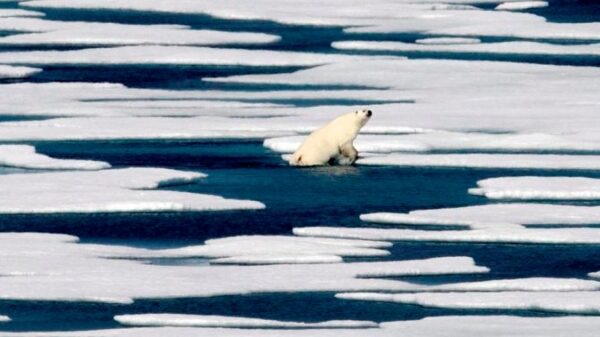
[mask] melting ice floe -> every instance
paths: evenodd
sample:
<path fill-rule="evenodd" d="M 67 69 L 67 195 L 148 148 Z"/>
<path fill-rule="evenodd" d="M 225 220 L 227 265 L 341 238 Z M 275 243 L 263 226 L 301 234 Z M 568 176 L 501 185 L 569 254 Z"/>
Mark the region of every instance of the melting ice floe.
<path fill-rule="evenodd" d="M 0 9 L 0 17 L 2 18 L 19 17 L 35 17 L 44 16 L 44 14 L 40 12 L 26 10 L 20 9 Z"/>
<path fill-rule="evenodd" d="M 209 30 L 191 30 L 188 26 L 174 25 L 138 25 L 92 22 L 71 22 L 46 20 L 42 18 L 8 18 L 0 21 L 0 30 L 23 32 L 18 34 L 0 37 L 0 45 L 91 45 L 95 46 L 110 45 L 148 45 L 152 44 L 171 45 L 211 45 L 234 44 L 262 44 L 275 42 L 279 40 L 278 36 L 259 33 L 228 32 Z"/>
<path fill-rule="evenodd" d="M 498 10 L 522 10 L 536 8 L 541 8 L 546 7 L 549 5 L 547 1 L 516 1 L 514 2 L 505 2 L 498 5 L 495 9 Z"/>
<path fill-rule="evenodd" d="M 600 292 L 594 291 L 570 292 L 520 292 L 505 291 L 503 292 L 485 292 L 471 293 L 467 292 L 455 293 L 433 293 L 399 294 L 361 293 L 340 295 L 339 298 L 372 301 L 380 301 L 413 304 L 430 307 L 464 309 L 529 310 L 560 312 L 579 314 L 600 314 Z"/>
<path fill-rule="evenodd" d="M 159 0 L 132 1 L 128 0 L 110 1 L 60 0 L 27 1 L 22 5 L 33 8 L 80 8 L 103 9 L 125 9 L 143 11 L 179 13 L 196 13 L 231 19 L 266 20 L 292 24 L 337 25 L 346 26 L 348 32 L 383 32 L 410 33 L 419 32 L 433 34 L 463 35 L 468 36 L 513 36 L 537 38 L 545 38 L 598 39 L 598 23 L 587 24 L 551 23 L 538 16 L 529 14 L 504 11 L 485 11 L 464 4 L 471 4 L 471 0 L 452 1 L 448 4 L 440 4 L 435 1 L 426 0 L 405 2 L 393 2 L 385 0 L 371 1 L 367 4 L 351 1 L 328 1 L 317 4 L 308 0 L 290 3 L 270 0 L 255 1 L 251 3 L 241 0 L 231 0 L 226 8 L 206 1 L 180 1 L 176 5 L 163 3 Z M 498 4 L 504 1 L 486 1 L 487 3 Z"/>
<path fill-rule="evenodd" d="M 339 329 L 378 328 L 378 323 L 367 321 L 329 321 L 313 323 L 291 322 L 239 317 L 221 316 L 193 315 L 171 314 L 140 314 L 138 315 L 125 315 L 115 316 L 115 320 L 124 325 L 137 326 L 164 326 L 197 327 L 245 328 L 262 328 L 311 329 Z"/>
<path fill-rule="evenodd" d="M 391 247 L 391 243 L 376 241 L 327 239 L 294 237 L 290 236 L 256 236 L 242 236 L 208 240 L 202 245 L 162 250 L 137 251 L 131 256 L 126 252 L 118 257 L 160 257 L 166 258 L 199 257 L 211 258 L 210 264 L 284 264 L 327 263 L 342 262 L 342 257 L 366 257 L 385 256 L 390 254 L 385 248 Z"/>
<path fill-rule="evenodd" d="M 431 45 L 444 45 L 465 44 L 476 44 L 481 42 L 481 40 L 477 38 L 469 38 L 449 37 L 441 38 L 428 38 L 418 39 L 414 42 L 418 44 Z"/>
<path fill-rule="evenodd" d="M 553 199 L 560 200 L 595 200 L 600 199 L 600 179 L 576 177 L 503 177 L 501 178 L 494 178 L 477 181 L 478 188 L 473 188 L 468 191 L 472 194 L 481 195 L 491 199 L 520 199 L 527 200 L 544 199 L 549 200 Z"/>
<path fill-rule="evenodd" d="M 264 204 L 255 201 L 228 199 L 213 195 L 155 190 L 150 190 L 162 185 L 172 183 L 189 182 L 202 178 L 203 174 L 155 168 L 131 168 L 84 172 L 67 172 L 0 175 L 0 186 L 4 192 L 0 197 L 0 213 L 113 212 L 159 211 L 194 211 L 244 209 L 264 209 Z"/>
<path fill-rule="evenodd" d="M 0 323 L 4 322 L 8 322 L 11 321 L 10 317 L 2 315 L 0 315 Z"/>
<path fill-rule="evenodd" d="M 340 42 L 335 42 L 331 45 L 336 49 L 349 50 L 399 51 L 438 52 L 484 53 L 489 54 L 513 54 L 536 55 L 575 55 L 600 56 L 600 43 L 581 45 L 561 45 L 537 42 L 518 41 L 472 44 L 417 44 L 398 42 L 358 41 L 344 41 Z"/>
<path fill-rule="evenodd" d="M 104 162 L 88 160 L 76 160 L 58 159 L 52 158 L 42 154 L 37 153 L 33 146 L 25 145 L 0 145 L 0 166 L 6 166 L 30 169 L 39 169 L 60 170 L 64 169 L 71 170 L 97 170 L 109 168 L 110 164 Z"/>
<path fill-rule="evenodd" d="M 485 205 L 411 211 L 407 213 L 373 213 L 360 215 L 361 220 L 369 222 L 392 224 L 431 225 L 453 225 L 466 226 L 472 228 L 492 228 L 502 226 L 537 225 L 556 226 L 576 226 L 600 224 L 600 206 L 579 206 L 524 203 L 511 203 L 509 204 L 495 204 Z"/>
<path fill-rule="evenodd" d="M 600 156 L 572 155 L 547 155 L 525 154 L 415 154 L 392 154 L 385 156 L 374 156 L 357 160 L 357 164 L 364 165 L 386 165 L 412 167 L 459 167 L 482 168 L 509 169 L 528 169 L 551 170 L 596 170 L 600 169 Z"/>
<path fill-rule="evenodd" d="M 380 328 L 367 330 L 359 329 L 254 329 L 210 328 L 177 328 L 173 327 L 137 328 L 65 332 L 31 333 L 0 333 L 0 336 L 56 336 L 99 337 L 103 336 L 120 337 L 140 336 L 157 337 L 163 337 L 176 336 L 181 337 L 204 336 L 227 337 L 312 337 L 317 335 L 324 337 L 363 337 L 367 332 L 369 336 L 378 337 L 396 337 L 400 335 L 415 337 L 463 337 L 467 336 L 488 337 L 508 336 L 551 337 L 576 336 L 581 337 L 596 337 L 600 324 L 600 318 L 591 316 L 550 317 L 551 318 L 501 316 L 446 316 L 442 317 L 429 317 L 418 320 L 387 322 L 380 324 Z"/>
<path fill-rule="evenodd" d="M 103 258 L 112 255 L 134 255 L 138 250 L 133 248 L 97 245 L 84 245 L 73 242 L 76 238 L 62 235 L 2 233 L 0 237 L 0 254 L 3 262 L 0 269 L 0 293 L 1 299 L 114 302 L 129 303 L 135 298 L 200 297 L 265 292 L 344 291 L 394 291 L 419 289 L 423 287 L 412 283 L 378 278 L 386 276 L 453 274 L 488 272 L 488 268 L 476 266 L 470 257 L 449 257 L 420 260 L 360 263 L 311 264 L 266 266 L 168 266 L 143 264 L 138 261 Z M 140 250 L 142 257 L 146 251 Z"/>
<path fill-rule="evenodd" d="M 324 64 L 336 61 L 349 60 L 356 58 L 351 56 L 261 50 L 213 48 L 181 46 L 124 46 L 126 47 L 102 48 L 96 48 L 62 51 L 37 51 L 15 52 L 4 52 L 0 54 L 0 63 L 25 65 L 29 64 L 42 65 L 99 65 L 103 64 L 118 65 L 138 65 L 142 64 L 177 65 L 215 65 L 230 66 L 235 65 L 258 66 L 312 66 Z"/>
<path fill-rule="evenodd" d="M 28 77 L 41 71 L 41 69 L 29 67 L 10 66 L 6 65 L 0 65 L 0 79 L 19 78 L 23 78 Z"/>
<path fill-rule="evenodd" d="M 330 227 L 311 227 L 295 228 L 294 233 L 301 236 L 376 240 L 413 241 L 468 242 L 498 242 L 564 244 L 600 244 L 600 230 L 596 228 L 557 228 L 567 226 L 595 225 L 600 223 L 600 207 L 574 206 L 539 204 L 500 204 L 496 205 L 474 206 L 469 207 L 415 211 L 408 214 L 382 213 L 374 213 L 361 216 L 362 221 L 419 225 L 455 225 L 471 227 L 465 230 L 421 230 L 390 228 L 352 228 Z M 547 225 L 555 228 L 528 228 L 521 225 Z"/>

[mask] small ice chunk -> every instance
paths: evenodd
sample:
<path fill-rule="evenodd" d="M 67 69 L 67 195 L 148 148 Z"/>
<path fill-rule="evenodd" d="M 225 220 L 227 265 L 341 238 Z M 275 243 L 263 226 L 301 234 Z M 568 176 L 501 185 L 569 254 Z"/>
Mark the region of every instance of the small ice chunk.
<path fill-rule="evenodd" d="M 484 196 L 490 199 L 510 199 L 533 200 L 595 200 L 600 199 L 600 179 L 577 177 L 504 177 L 500 178 L 493 178 L 477 181 L 478 188 L 469 189 L 469 193 Z"/>
<path fill-rule="evenodd" d="M 134 326 L 158 326 L 201 327 L 236 328 L 269 329 L 340 329 L 377 328 L 379 324 L 369 321 L 329 321 L 313 323 L 293 322 L 280 321 L 252 318 L 224 316 L 172 314 L 138 314 L 136 315 L 123 315 L 115 316 L 114 319 L 123 325 Z"/>
<path fill-rule="evenodd" d="M 110 164 L 104 162 L 88 160 L 76 160 L 58 159 L 52 158 L 42 154 L 37 153 L 33 146 L 25 145 L 0 145 L 0 166 L 6 166 L 30 169 L 61 170 L 97 170 L 109 168 Z"/>
<path fill-rule="evenodd" d="M 495 7 L 496 10 L 523 10 L 537 8 L 543 8 L 549 5 L 547 1 L 517 1 L 513 2 L 506 2 L 502 3 Z"/>
<path fill-rule="evenodd" d="M 418 39 L 414 42 L 418 44 L 433 45 L 444 45 L 465 44 L 477 44 L 481 42 L 481 40 L 477 38 L 472 38 L 450 37 L 441 37 L 437 38 L 426 38 Z"/>
<path fill-rule="evenodd" d="M 0 323 L 4 322 L 8 322 L 11 321 L 10 317 L 4 315 L 0 315 Z"/>
<path fill-rule="evenodd" d="M 0 65 L 0 79 L 23 78 L 25 78 L 35 74 L 41 72 L 42 70 L 38 68 L 26 67 L 18 66 Z"/>

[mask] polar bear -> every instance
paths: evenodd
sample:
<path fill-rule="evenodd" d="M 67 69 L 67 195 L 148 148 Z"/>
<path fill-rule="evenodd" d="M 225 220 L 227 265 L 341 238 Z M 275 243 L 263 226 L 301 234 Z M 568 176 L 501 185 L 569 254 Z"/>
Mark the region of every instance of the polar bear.
<path fill-rule="evenodd" d="M 313 166 L 330 164 L 345 165 L 350 165 L 354 163 L 358 155 L 357 151 L 352 144 L 354 140 L 363 126 L 368 122 L 372 115 L 372 110 L 362 109 L 341 116 L 335 119 L 328 124 L 310 134 L 293 155 L 288 163 L 293 166 Z"/>

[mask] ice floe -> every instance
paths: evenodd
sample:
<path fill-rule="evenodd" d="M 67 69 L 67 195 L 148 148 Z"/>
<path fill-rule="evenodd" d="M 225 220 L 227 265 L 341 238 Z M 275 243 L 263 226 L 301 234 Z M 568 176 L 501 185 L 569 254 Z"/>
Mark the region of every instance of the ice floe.
<path fill-rule="evenodd" d="M 557 226 L 578 226 L 600 224 L 600 206 L 581 206 L 523 203 L 511 203 L 509 204 L 495 204 L 423 210 L 417 210 L 406 213 L 373 213 L 360 215 L 361 220 L 369 222 L 392 224 L 430 225 L 456 225 L 474 228 L 491 228 L 502 226 L 534 225 Z"/>
<path fill-rule="evenodd" d="M 416 44 L 400 42 L 362 41 L 343 41 L 331 43 L 334 48 L 344 50 L 361 50 L 411 52 L 443 52 L 466 53 L 505 54 L 544 55 L 573 55 L 600 56 L 600 43 L 581 45 L 561 45 L 537 42 L 521 41 L 498 42 L 492 43 L 453 43 L 437 44 L 433 43 L 427 44 Z"/>
<path fill-rule="evenodd" d="M 255 201 L 228 199 L 213 195 L 156 190 L 150 190 L 162 185 L 191 182 L 203 177 L 203 174 L 155 168 L 130 168 L 85 172 L 62 172 L 6 175 L 0 176 L 0 186 L 4 192 L 0 197 L 0 213 L 30 213 L 111 212 L 168 211 L 196 211 L 242 209 L 264 209 L 264 204 Z"/>
<path fill-rule="evenodd" d="M 40 72 L 41 69 L 29 67 L 12 66 L 4 65 L 0 65 L 0 79 L 21 78 L 25 78 Z"/>
<path fill-rule="evenodd" d="M 0 9 L 0 18 L 22 17 L 37 17 L 44 16 L 44 14 L 40 12 L 33 11 L 21 9 Z M 1 25 L 0 23 L 0 27 L 2 27 Z"/>
<path fill-rule="evenodd" d="M 595 200 L 600 199 L 600 179 L 577 177 L 503 177 L 481 180 L 477 182 L 478 187 L 469 189 L 469 193 L 484 196 L 491 199 L 513 199 L 534 200 L 538 199 L 547 200 Z"/>
<path fill-rule="evenodd" d="M 481 40 L 476 38 L 469 38 L 447 37 L 442 37 L 438 38 L 426 38 L 418 39 L 414 42 L 418 44 L 431 45 L 444 45 L 465 44 L 476 44 L 481 42 Z"/>
<path fill-rule="evenodd" d="M 311 323 L 279 321 L 240 317 L 200 315 L 168 314 L 138 314 L 136 315 L 123 315 L 115 316 L 115 320 L 124 325 L 135 326 L 159 326 L 204 327 L 236 328 L 301 329 L 339 329 L 378 328 L 378 323 L 367 321 L 330 321 Z"/>
<path fill-rule="evenodd" d="M 8 322 L 11 321 L 10 317 L 4 315 L 0 315 L 0 323 L 4 322 Z"/>
<path fill-rule="evenodd" d="M 513 2 L 505 2 L 498 5 L 495 9 L 498 10 L 523 10 L 535 8 L 539 8 L 548 7 L 548 4 L 549 5 L 547 1 L 517 1 Z"/>
<path fill-rule="evenodd" d="M 506 291 L 502 292 L 452 293 L 454 292 L 443 293 L 388 294 L 374 293 L 345 294 L 340 298 L 349 299 L 391 302 L 419 305 L 429 307 L 465 309 L 526 310 L 558 312 L 577 314 L 600 314 L 600 306 L 598 302 L 600 298 L 600 292 L 594 291 L 568 292 L 539 292 Z"/>
<path fill-rule="evenodd" d="M 384 156 L 375 156 L 359 159 L 356 164 L 363 165 L 386 165 L 410 167 L 458 167 L 500 169 L 527 169 L 550 170 L 600 170 L 600 156 L 592 155 L 557 155 L 535 154 L 426 154 L 391 154 Z"/>
<path fill-rule="evenodd" d="M 109 48 L 94 48 L 77 50 L 57 51 L 46 51 L 4 52 L 0 54 L 0 63 L 26 65 L 141 65 L 145 64 L 156 65 L 211 65 L 232 66 L 236 65 L 255 66 L 313 66 L 356 58 L 351 56 L 309 53 L 243 49 L 178 46 L 145 46 L 129 46 Z"/>
<path fill-rule="evenodd" d="M 151 250 L 143 254 L 136 252 L 133 257 L 155 257 L 168 258 L 199 257 L 210 258 L 210 264 L 295 264 L 318 263 L 334 263 L 343 261 L 342 257 L 369 257 L 386 256 L 390 253 L 384 249 L 391 246 L 389 242 L 358 240 L 349 240 L 306 238 L 287 236 L 255 236 L 242 236 L 208 240 L 202 245 L 174 249 L 156 250 Z M 117 257 L 132 257 L 126 254 Z"/>
<path fill-rule="evenodd" d="M 600 324 L 600 318 L 592 316 L 538 317 L 493 316 L 479 316 L 456 316 L 428 317 L 416 320 L 396 321 L 380 323 L 380 328 L 366 329 L 250 329 L 216 328 L 167 327 L 126 328 L 79 331 L 41 332 L 0 332 L 0 336 L 29 336 L 60 337 L 68 336 L 87 337 L 131 337 L 135 336 L 162 337 L 176 336 L 181 337 L 209 336 L 220 337 L 311 337 L 315 336 L 328 337 L 362 337 L 367 334 L 374 337 L 396 337 L 400 335 L 415 337 L 463 337 L 468 336 L 487 337 L 510 336 L 535 337 L 562 337 L 566 336 L 589 337 L 596 337 Z"/>
<path fill-rule="evenodd" d="M 0 166 L 6 166 L 30 169 L 61 170 L 65 169 L 70 170 L 97 170 L 109 168 L 110 164 L 104 162 L 88 160 L 73 160 L 52 158 L 36 152 L 34 146 L 24 145 L 0 145 Z"/>
<path fill-rule="evenodd" d="M 276 42 L 280 39 L 278 36 L 260 33 L 229 32 L 210 30 L 193 30 L 186 26 L 176 25 L 137 25 L 112 23 L 53 21 L 39 18 L 8 18 L 0 21 L 0 30 L 23 32 L 28 32 L 28 34 L 18 34 L 0 37 L 0 45 L 60 45 L 97 46 L 138 45 L 197 45 L 252 44 L 263 44 Z"/>
<path fill-rule="evenodd" d="M 112 255 L 134 254 L 138 249 L 114 246 L 79 244 L 75 242 L 76 238 L 62 235 L 17 233 L 0 233 L 0 256 L 3 262 L 0 268 L 0 292 L 1 299 L 113 302 L 128 303 L 137 298 L 198 297 L 270 292 L 333 291 L 337 292 L 360 291 L 390 291 L 418 289 L 423 287 L 407 282 L 378 278 L 387 276 L 483 273 L 489 270 L 484 267 L 476 266 L 472 258 L 464 257 L 448 257 L 418 260 L 381 262 L 284 265 L 264 266 L 170 266 L 145 264 L 138 261 L 108 258 Z"/>

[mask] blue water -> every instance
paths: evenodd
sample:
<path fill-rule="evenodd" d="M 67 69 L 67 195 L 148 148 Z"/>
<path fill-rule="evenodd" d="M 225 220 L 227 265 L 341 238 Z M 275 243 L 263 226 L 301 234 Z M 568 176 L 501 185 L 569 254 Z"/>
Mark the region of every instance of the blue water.
<path fill-rule="evenodd" d="M 600 177 L 600 173 L 584 171 L 481 170 L 463 169 L 373 167 L 339 167 L 296 169 L 288 167 L 277 154 L 264 148 L 260 139 L 242 141 L 216 140 L 42 142 L 32 143 L 42 153 L 59 158 L 104 160 L 116 167 L 140 166 L 173 168 L 208 173 L 209 177 L 193 184 L 168 187 L 173 190 L 217 194 L 225 197 L 258 200 L 267 206 L 265 210 L 250 211 L 24 215 L 0 215 L 0 231 L 67 233 L 79 236 L 85 242 L 160 248 L 202 243 L 205 239 L 247 234 L 291 234 L 292 228 L 306 226 L 378 226 L 359 222 L 359 214 L 380 211 L 406 212 L 411 210 L 485 204 L 488 200 L 466 193 L 478 180 L 492 177 L 531 174 Z M 112 317 L 117 314 L 157 312 L 233 315 L 285 320 L 314 321 L 337 319 L 388 321 L 440 315 L 499 314 L 534 316 L 550 316 L 555 314 L 530 311 L 485 311 L 434 309 L 408 305 L 337 300 L 332 293 L 265 294 L 196 298 L 140 300 L 130 305 L 0 300 L 0 313 L 9 315 L 14 321 L 0 325 L 0 331 L 76 330 L 117 327 Z M 490 274 L 450 276 L 406 277 L 401 279 L 428 284 L 535 276 L 586 278 L 587 273 L 600 270 L 600 245 L 533 245 L 398 242 L 390 250 L 392 255 L 376 260 L 400 260 L 447 256 L 472 256 L 477 263 L 491 268 Z M 66 10 L 43 9 L 47 19 L 145 24 L 185 24 L 194 28 L 272 33 L 282 36 L 282 41 L 271 45 L 245 45 L 244 48 L 332 53 L 355 53 L 331 49 L 330 42 L 344 40 L 380 40 L 413 42 L 417 39 L 434 36 L 417 33 L 401 34 L 344 34 L 341 28 L 278 24 L 274 22 L 218 19 L 203 15 L 165 14 L 126 11 Z M 136 65 L 132 66 L 44 66 L 44 71 L 26 80 L 33 82 L 72 81 L 117 82 L 132 87 L 190 90 L 212 89 L 257 91 L 276 90 L 359 90 L 365 87 L 341 86 L 258 85 L 204 82 L 202 78 L 249 74 L 266 74 L 292 72 L 303 68 L 297 67 L 245 67 L 159 66 Z M 380 53 L 371 54 L 443 59 L 490 60 L 583 66 L 600 66 L 598 57 L 469 54 L 465 53 Z M 595 22 L 599 20 L 597 1 L 552 1 L 549 8 L 528 11 L 555 22 Z M 375 100 L 282 100 L 264 99 L 255 102 L 282 103 L 299 106 L 350 105 L 369 105 L 381 103 Z M 205 259 L 153 259 L 145 263 L 176 265 L 205 265 Z M 44 46 L 26 47 L 4 46 L 0 51 L 77 49 L 72 46 Z M 20 117 L 1 115 L 0 122 L 44 119 L 44 116 Z M 578 44 L 592 41 L 540 40 L 560 44 Z M 506 37 L 484 38 L 484 42 L 523 40 Z M 33 172 L 0 167 L 0 174 Z M 18 8 L 18 3 L 0 2 L 0 8 Z M 569 202 L 578 205 L 597 205 L 597 202 Z M 374 259 L 362 258 L 347 261 L 370 261 Z M 13 83 L 21 80 L 5 80 L 0 83 Z"/>

